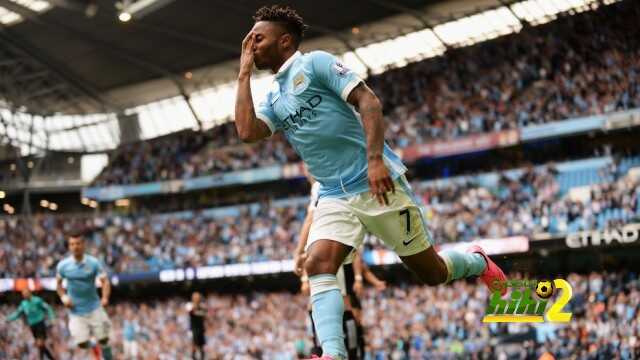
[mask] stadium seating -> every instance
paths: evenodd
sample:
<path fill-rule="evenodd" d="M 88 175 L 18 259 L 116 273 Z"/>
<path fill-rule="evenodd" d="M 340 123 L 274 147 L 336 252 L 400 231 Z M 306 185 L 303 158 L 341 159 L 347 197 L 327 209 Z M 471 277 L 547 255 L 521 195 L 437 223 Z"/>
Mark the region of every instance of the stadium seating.
<path fill-rule="evenodd" d="M 558 19 L 553 22 L 469 47 L 451 50 L 443 56 L 429 59 L 371 77 L 367 81 L 384 103 L 387 125 L 386 139 L 395 147 L 402 148 L 421 143 L 501 130 L 523 128 L 527 126 L 640 107 L 640 36 L 631 2 L 620 6 Z M 233 124 L 228 123 L 198 136 L 187 132 L 153 141 L 126 145 L 112 153 L 110 163 L 95 181 L 95 185 L 126 184 L 175 179 L 181 179 L 299 160 L 282 136 L 261 145 L 239 145 Z M 593 181 L 595 175 L 581 172 L 566 180 L 569 186 Z"/>
<path fill-rule="evenodd" d="M 592 273 L 588 275 L 571 274 L 567 279 L 573 286 L 573 298 L 567 310 L 574 313 L 570 326 L 550 324 L 481 324 L 489 294 L 484 286 L 459 281 L 450 286 L 429 287 L 415 286 L 390 287 L 383 294 L 369 288 L 363 300 L 364 324 L 367 335 L 367 359 L 442 359 L 463 358 L 498 359 L 502 358 L 537 359 L 547 351 L 559 359 L 577 355 L 582 359 L 634 359 L 640 356 L 638 305 L 640 301 L 640 283 L 636 273 Z M 269 359 L 292 359 L 299 353 L 306 353 L 310 346 L 305 295 L 286 293 L 252 293 L 234 296 L 209 294 L 206 298 L 210 322 L 208 326 L 206 352 L 211 359 L 226 359 L 230 356 Z M 124 320 L 134 321 L 138 328 L 136 339 L 143 359 L 164 360 L 183 358 L 185 349 L 189 349 L 188 316 L 184 309 L 184 299 L 174 298 L 142 302 L 120 302 L 108 307 L 115 330 L 113 341 L 116 358 L 122 358 L 122 327 Z M 27 347 L 23 339 L 30 337 L 28 328 L 18 322 L 8 323 L 0 322 L 0 358 L 15 359 L 33 355 L 35 347 Z M 64 340 L 67 335 L 64 311 L 61 306 L 56 306 L 57 318 L 50 333 L 55 345 L 54 352 L 70 360 L 71 344 Z M 515 336 L 525 343 L 513 347 L 502 345 Z M 4 303 L 0 308 L 0 313 L 7 314 L 14 308 Z M 510 278 L 517 278 L 519 274 L 511 274 Z"/>
<path fill-rule="evenodd" d="M 0 277 L 52 275 L 55 259 L 52 254 L 65 254 L 64 231 L 79 227 L 96 229 L 89 241 L 90 251 L 99 256 L 113 272 L 135 272 L 185 267 L 291 259 L 306 210 L 307 198 L 290 198 L 264 203 L 175 213 L 128 216 L 109 214 L 94 216 L 36 216 L 32 227 L 25 223 L 26 219 L 0 218 L 0 256 Z M 633 219 L 639 214 L 640 179 L 629 175 L 631 165 L 637 163 L 638 156 L 619 159 L 603 157 L 532 168 L 516 169 L 503 172 L 445 179 L 413 184 L 425 204 L 427 220 L 437 243 L 473 240 L 479 238 L 495 238 L 548 232 L 561 233 L 592 229 L 600 229 Z M 587 198 L 572 200 L 568 190 L 587 186 Z M 383 245 L 372 237 L 369 244 L 373 249 Z"/>
<path fill-rule="evenodd" d="M 490 294 L 485 286 L 470 280 L 434 287 L 410 285 L 411 279 L 398 277 L 402 266 L 379 266 L 389 277 L 389 286 L 382 293 L 367 287 L 362 300 L 368 360 L 441 359 L 640 359 L 640 277 L 631 268 L 614 272 L 600 271 L 599 267 L 631 263 L 638 244 L 573 250 L 564 235 L 581 231 L 614 228 L 640 220 L 640 156 L 631 150 L 621 154 L 591 149 L 589 142 L 579 152 L 517 158 L 525 152 L 553 146 L 545 134 L 523 147 L 501 149 L 494 158 L 505 154 L 504 163 L 483 174 L 472 174 L 477 168 L 464 169 L 467 175 L 428 181 L 414 179 L 413 188 L 425 205 L 425 214 L 436 245 L 486 238 L 505 238 L 513 236 L 557 235 L 550 240 L 531 242 L 530 253 L 496 260 L 507 269 L 550 272 L 539 265 L 553 264 L 554 270 L 573 271 L 570 266 L 599 270 L 588 274 L 569 273 L 565 278 L 573 285 L 573 296 L 566 309 L 574 314 L 569 324 L 481 323 Z M 179 212 L 163 213 L 151 204 L 126 215 L 107 205 L 93 212 L 55 214 L 50 212 L 27 216 L 0 216 L 0 291 L 14 291 L 25 285 L 53 290 L 55 264 L 68 254 L 66 233 L 87 228 L 87 251 L 101 260 L 115 277 L 112 303 L 105 308 L 113 322 L 112 343 L 116 359 L 123 358 L 124 320 L 136 322 L 136 340 L 143 360 L 171 360 L 190 357 L 189 316 L 185 309 L 186 291 L 204 290 L 207 309 L 206 358 L 227 360 L 250 359 L 289 360 L 310 354 L 309 296 L 293 293 L 298 283 L 290 272 L 239 278 L 225 273 L 226 278 L 186 275 L 197 267 L 262 262 L 256 265 L 236 265 L 223 268 L 259 268 L 269 260 L 291 260 L 307 210 L 308 196 L 277 198 L 256 186 L 247 197 L 256 203 L 201 209 L 189 205 L 196 196 L 209 199 L 216 190 L 201 187 L 186 194 L 162 195 L 178 205 Z M 640 8 L 637 1 L 627 1 L 578 14 L 559 14 L 557 20 L 538 26 L 524 24 L 521 31 L 467 47 L 449 49 L 442 55 L 368 77 L 367 82 L 382 99 L 387 126 L 386 138 L 393 147 L 405 151 L 412 146 L 504 130 L 527 130 L 569 119 L 577 123 L 587 116 L 640 108 Z M 281 134 L 259 144 L 240 144 L 233 122 L 202 132 L 189 130 L 146 141 L 121 145 L 111 153 L 109 163 L 92 184 L 97 187 L 186 179 L 301 161 Z M 6 315 L 15 310 L 16 293 L 0 301 L 0 359 L 30 360 L 37 358 L 28 327 L 18 321 L 6 322 Z M 59 359 L 86 359 L 86 353 L 75 352 L 68 328 L 68 315 L 54 294 L 42 295 L 58 313 L 47 334 Z M 594 148 L 611 139 L 632 140 L 637 128 L 605 127 L 608 137 L 594 142 Z M 366 237 L 364 261 L 384 246 L 377 238 Z M 15 182 L 18 171 L 0 172 L 0 182 Z M 161 278 L 158 271 L 178 268 L 164 273 L 185 275 L 180 279 Z M 258 292 L 253 286 L 267 277 L 263 287 L 271 292 Z M 421 176 L 420 161 L 410 169 Z M 250 283 L 250 292 L 235 284 Z M 521 278 L 523 274 L 511 273 L 508 279 Z M 217 285 L 233 281 L 232 289 Z M 537 166 L 522 162 L 534 158 Z"/>

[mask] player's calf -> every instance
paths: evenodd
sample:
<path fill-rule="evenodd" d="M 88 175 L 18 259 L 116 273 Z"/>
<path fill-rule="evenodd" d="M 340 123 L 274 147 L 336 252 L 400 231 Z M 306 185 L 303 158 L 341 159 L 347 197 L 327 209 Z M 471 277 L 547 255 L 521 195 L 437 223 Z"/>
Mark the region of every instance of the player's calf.
<path fill-rule="evenodd" d="M 445 283 L 448 278 L 448 271 L 446 263 L 441 256 L 436 253 L 432 246 L 428 248 L 428 249 L 417 254 L 409 256 L 401 257 L 403 263 L 409 267 L 418 277 L 422 282 L 430 286 L 434 286 Z"/>
<path fill-rule="evenodd" d="M 344 342 L 344 335 L 342 325 L 344 306 L 342 296 L 336 275 L 338 269 L 352 248 L 336 241 L 325 239 L 321 239 L 312 243 L 308 250 L 308 256 L 305 262 L 305 269 L 308 274 L 312 307 L 312 313 L 317 335 L 323 351 L 323 355 L 335 359 L 347 359 L 347 353 Z"/>
<path fill-rule="evenodd" d="M 472 246 L 466 252 L 462 252 L 454 250 L 443 251 L 437 254 L 432 247 L 417 254 L 401 258 L 406 265 L 419 276 L 422 281 L 429 285 L 436 285 L 471 276 L 480 276 L 483 281 L 490 288 L 495 280 L 501 281 L 507 279 L 502 271 L 484 252 L 479 246 Z"/>

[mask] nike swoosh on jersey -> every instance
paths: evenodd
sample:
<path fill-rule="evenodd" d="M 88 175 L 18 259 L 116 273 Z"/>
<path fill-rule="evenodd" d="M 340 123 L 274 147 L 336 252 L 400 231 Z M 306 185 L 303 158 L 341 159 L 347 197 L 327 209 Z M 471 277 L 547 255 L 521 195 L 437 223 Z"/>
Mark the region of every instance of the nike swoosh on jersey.
<path fill-rule="evenodd" d="M 403 241 L 403 245 L 407 246 L 416 239 L 414 238 L 408 241 Z"/>

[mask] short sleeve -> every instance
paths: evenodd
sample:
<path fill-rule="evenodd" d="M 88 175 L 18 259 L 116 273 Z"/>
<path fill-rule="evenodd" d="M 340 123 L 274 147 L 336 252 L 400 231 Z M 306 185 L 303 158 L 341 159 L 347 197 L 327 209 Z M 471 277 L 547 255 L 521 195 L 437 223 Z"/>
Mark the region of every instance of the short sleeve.
<path fill-rule="evenodd" d="M 106 267 L 103 264 L 100 260 L 96 259 L 95 258 L 95 262 L 96 276 L 101 278 L 103 277 L 107 277 Z"/>
<path fill-rule="evenodd" d="M 62 261 L 58 263 L 56 267 L 56 277 L 62 279 L 64 279 L 63 268 L 63 263 Z"/>
<path fill-rule="evenodd" d="M 351 92 L 362 80 L 357 74 L 343 65 L 335 56 L 323 51 L 316 51 L 311 53 L 314 76 L 321 83 L 325 85 L 345 101 Z"/>
<path fill-rule="evenodd" d="M 256 117 L 265 123 L 269 128 L 272 135 L 278 130 L 277 125 L 277 118 L 270 100 L 271 96 L 268 94 L 264 100 L 259 103 L 256 112 Z"/>

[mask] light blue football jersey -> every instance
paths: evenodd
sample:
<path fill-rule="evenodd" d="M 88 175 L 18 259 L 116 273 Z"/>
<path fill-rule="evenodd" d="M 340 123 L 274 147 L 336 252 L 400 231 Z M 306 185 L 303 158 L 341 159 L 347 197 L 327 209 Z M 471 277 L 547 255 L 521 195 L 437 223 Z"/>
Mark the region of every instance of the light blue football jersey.
<path fill-rule="evenodd" d="M 67 280 L 67 293 L 71 298 L 73 305 L 71 309 L 71 313 L 79 315 L 86 314 L 91 312 L 100 306 L 100 299 L 98 295 L 95 283 L 96 277 L 106 275 L 104 268 L 98 259 L 85 253 L 82 262 L 77 262 L 73 256 L 69 256 L 58 263 L 57 268 L 57 276 Z"/>
<path fill-rule="evenodd" d="M 366 138 L 360 116 L 350 104 L 346 101 L 350 93 L 362 80 L 352 71 L 343 66 L 334 55 L 321 51 L 316 51 L 304 54 L 297 52 L 284 64 L 275 76 L 272 88 L 256 110 L 256 116 L 267 124 L 272 132 L 283 131 L 289 142 L 305 163 L 310 173 L 321 185 L 319 193 L 319 198 L 330 197 L 338 198 L 357 194 L 369 190 L 367 174 L 367 150 Z M 385 142 L 383 158 L 394 180 L 407 171 L 400 159 Z"/>

